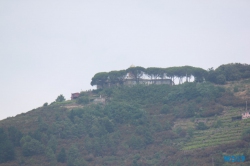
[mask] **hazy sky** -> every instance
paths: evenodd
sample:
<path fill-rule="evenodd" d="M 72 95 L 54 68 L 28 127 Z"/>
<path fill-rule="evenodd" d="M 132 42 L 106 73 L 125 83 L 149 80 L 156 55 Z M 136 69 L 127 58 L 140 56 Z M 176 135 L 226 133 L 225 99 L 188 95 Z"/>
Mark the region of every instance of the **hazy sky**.
<path fill-rule="evenodd" d="M 145 0 L 70 0 L 39 0 L 0 0 L 0 120 L 41 106 L 46 102 L 52 103 L 58 95 L 63 94 L 68 100 L 72 92 L 91 89 L 90 81 L 94 74 L 98 72 L 125 69 L 132 64 L 145 67 L 164 67 L 189 65 L 206 69 L 233 62 L 250 63 L 250 0 L 244 0 L 157 0 L 153 1 Z"/>

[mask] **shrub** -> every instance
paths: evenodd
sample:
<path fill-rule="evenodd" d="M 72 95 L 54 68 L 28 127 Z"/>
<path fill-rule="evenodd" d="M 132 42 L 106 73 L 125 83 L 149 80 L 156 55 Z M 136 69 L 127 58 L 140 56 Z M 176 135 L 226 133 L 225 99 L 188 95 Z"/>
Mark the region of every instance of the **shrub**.
<path fill-rule="evenodd" d="M 71 146 L 68 152 L 67 166 L 83 166 L 87 165 L 86 161 L 82 158 L 77 147 L 78 146 L 72 145 L 74 146 Z"/>
<path fill-rule="evenodd" d="M 97 123 L 95 124 L 93 124 L 90 130 L 89 135 L 91 137 L 100 137 L 106 134 L 107 134 L 107 129 L 106 131 L 105 126 L 101 125 Z"/>
<path fill-rule="evenodd" d="M 8 128 L 8 133 L 9 139 L 13 144 L 15 146 L 20 146 L 20 141 L 22 137 L 22 133 L 16 128 L 12 126 Z"/>
<path fill-rule="evenodd" d="M 201 116 L 204 117 L 210 117 L 215 115 L 219 115 L 223 112 L 224 108 L 222 107 L 218 107 L 214 108 L 210 108 L 207 110 L 201 113 Z"/>
<path fill-rule="evenodd" d="M 154 140 L 152 136 L 152 133 L 151 133 L 148 131 L 146 131 L 144 135 L 144 143 L 147 145 L 151 144 L 155 141 Z"/>
<path fill-rule="evenodd" d="M 250 143 L 250 128 L 248 128 L 244 130 L 242 134 L 242 139 L 246 141 L 249 141 Z"/>
<path fill-rule="evenodd" d="M 103 125 L 108 132 L 111 133 L 114 131 L 114 125 L 112 121 L 111 121 L 106 117 L 100 120 L 101 125 Z"/>
<path fill-rule="evenodd" d="M 209 128 L 205 125 L 205 123 L 204 122 L 199 122 L 197 126 L 195 127 L 199 130 L 205 130 Z"/>
<path fill-rule="evenodd" d="M 213 127 L 218 128 L 223 126 L 221 125 L 223 125 L 221 120 L 217 120 L 214 124 Z"/>
<path fill-rule="evenodd" d="M 161 110 L 160 112 L 163 114 L 166 114 L 170 112 L 170 107 L 168 105 L 164 105 Z"/>
<path fill-rule="evenodd" d="M 134 105 L 128 104 L 124 102 L 112 102 L 105 106 L 104 111 L 110 119 L 114 120 L 114 122 L 121 123 L 121 124 L 124 123 L 131 121 L 129 122 L 134 122 L 139 119 L 143 117 L 144 112 L 140 109 L 139 109 L 137 105 Z"/>
<path fill-rule="evenodd" d="M 145 131 L 145 130 L 144 126 L 140 125 L 136 127 L 136 133 L 140 135 L 143 135 Z"/>
<path fill-rule="evenodd" d="M 53 151 L 55 154 L 57 147 L 57 139 L 53 136 L 52 135 L 49 141 L 48 140 L 48 145 Z"/>
<path fill-rule="evenodd" d="M 53 151 L 50 147 L 47 147 L 45 153 L 46 156 L 48 161 L 52 163 L 55 163 L 56 161 L 56 157 Z"/>
<path fill-rule="evenodd" d="M 57 156 L 57 161 L 63 163 L 67 162 L 66 161 L 66 157 L 67 158 L 66 152 L 64 148 L 63 147 Z"/>
<path fill-rule="evenodd" d="M 13 144 L 8 140 L 3 141 L 3 139 L 0 144 L 0 163 L 2 163 L 16 159 L 15 158 L 15 152 Z"/>
<path fill-rule="evenodd" d="M 44 152 L 44 148 L 42 144 L 38 141 L 34 139 L 29 136 L 26 136 L 22 137 L 22 138 L 20 142 L 21 142 L 22 151 L 24 156 L 30 156 L 38 154 L 42 154 Z"/>
<path fill-rule="evenodd" d="M 184 130 L 182 130 L 179 134 L 180 137 L 185 137 L 186 135 L 186 131 Z"/>
<path fill-rule="evenodd" d="M 143 142 L 141 138 L 137 136 L 135 136 L 133 135 L 128 141 L 129 148 L 130 147 L 133 149 L 139 149 L 143 147 Z"/>
<path fill-rule="evenodd" d="M 245 106 L 245 101 L 237 97 L 232 94 L 228 93 L 225 93 L 222 97 L 218 99 L 218 102 L 223 105 L 226 106 L 232 106 L 236 107 L 241 106 Z"/>
<path fill-rule="evenodd" d="M 1 127 L 0 129 L 0 163 L 3 163 L 9 161 L 14 160 L 15 156 L 14 146 L 13 145 L 11 141 L 9 141 L 5 132 Z"/>
<path fill-rule="evenodd" d="M 89 98 L 86 96 L 81 96 L 83 97 L 79 97 L 76 102 L 79 104 L 88 104 L 89 102 Z"/>
<path fill-rule="evenodd" d="M 171 129 L 171 125 L 169 121 L 166 121 L 164 127 L 165 130 L 170 130 Z"/>
<path fill-rule="evenodd" d="M 226 77 L 225 76 L 221 74 L 222 75 L 218 75 L 216 78 L 216 83 L 221 84 L 225 84 L 226 80 Z"/>
<path fill-rule="evenodd" d="M 63 95 L 62 94 L 58 96 L 56 100 L 56 102 L 61 102 L 65 101 L 65 99 Z"/>
<path fill-rule="evenodd" d="M 195 104 L 191 103 L 187 104 L 189 105 L 185 105 L 184 110 L 182 111 L 179 110 L 177 116 L 181 118 L 186 118 L 193 117 L 195 114 L 196 110 L 198 110 L 198 109 Z"/>
<path fill-rule="evenodd" d="M 239 92 L 239 90 L 237 86 L 234 87 L 234 92 Z"/>
<path fill-rule="evenodd" d="M 194 129 L 192 128 L 188 128 L 187 132 L 190 137 L 193 137 L 194 133 Z"/>

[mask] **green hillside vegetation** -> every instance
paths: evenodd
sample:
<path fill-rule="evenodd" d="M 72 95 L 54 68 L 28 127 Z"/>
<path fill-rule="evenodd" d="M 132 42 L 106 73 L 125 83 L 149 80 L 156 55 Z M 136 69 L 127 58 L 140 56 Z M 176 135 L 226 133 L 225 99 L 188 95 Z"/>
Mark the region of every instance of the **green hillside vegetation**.
<path fill-rule="evenodd" d="M 216 69 L 210 68 L 207 70 L 190 66 L 172 67 L 164 68 L 160 68 L 154 67 L 144 68 L 140 66 L 135 67 L 131 67 L 125 70 L 105 72 L 96 73 L 92 79 L 91 84 L 92 86 L 95 85 L 102 87 L 106 84 L 113 84 L 122 85 L 124 80 L 126 77 L 127 73 L 130 73 L 130 76 L 138 83 L 141 78 L 145 75 L 152 79 L 157 79 L 170 78 L 173 83 L 177 77 L 180 83 L 186 82 L 185 81 L 182 79 L 187 78 L 185 79 L 188 83 L 193 76 L 195 81 L 196 82 L 200 82 L 207 81 L 212 82 L 218 84 L 224 84 L 228 81 L 236 81 L 242 79 L 250 78 L 250 65 L 247 64 L 233 63 L 230 64 L 222 65 Z"/>
<path fill-rule="evenodd" d="M 228 64 L 207 71 L 199 68 L 189 67 L 172 67 L 171 71 L 191 69 L 188 77 L 194 76 L 196 81 L 183 83 L 178 85 L 136 85 L 131 87 L 121 86 L 81 92 L 80 97 L 74 100 L 65 101 L 64 95 L 60 95 L 50 104 L 46 103 L 42 106 L 25 113 L 0 121 L 0 165 L 35 165 L 82 166 L 87 165 L 92 166 L 96 165 L 118 166 L 140 166 L 167 165 L 171 166 L 210 165 L 220 166 L 229 164 L 223 161 L 223 155 L 246 155 L 246 161 L 242 165 L 250 165 L 250 119 L 236 121 L 232 121 L 232 117 L 239 116 L 245 109 L 246 100 L 249 101 L 250 91 L 249 65 L 243 64 Z M 91 85 L 103 84 L 110 80 L 122 82 L 126 70 L 103 73 L 97 73 L 92 79 Z M 157 68 L 149 68 L 145 69 L 140 67 L 136 70 L 151 72 L 154 78 L 160 77 L 157 71 L 163 71 Z M 167 75 L 172 79 L 177 78 L 182 79 L 188 75 L 186 73 L 182 75 Z M 105 99 L 105 103 L 97 103 L 93 101 L 101 95 Z M 136 71 L 134 75 L 137 80 L 140 74 Z M 102 84 L 98 79 L 103 78 Z"/>

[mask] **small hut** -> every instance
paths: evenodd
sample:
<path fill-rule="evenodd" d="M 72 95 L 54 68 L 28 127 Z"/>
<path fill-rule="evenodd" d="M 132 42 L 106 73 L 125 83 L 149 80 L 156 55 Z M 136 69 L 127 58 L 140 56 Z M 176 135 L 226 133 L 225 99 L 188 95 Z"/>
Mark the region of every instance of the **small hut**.
<path fill-rule="evenodd" d="M 80 95 L 80 93 L 72 93 L 71 96 L 71 100 L 78 98 Z"/>

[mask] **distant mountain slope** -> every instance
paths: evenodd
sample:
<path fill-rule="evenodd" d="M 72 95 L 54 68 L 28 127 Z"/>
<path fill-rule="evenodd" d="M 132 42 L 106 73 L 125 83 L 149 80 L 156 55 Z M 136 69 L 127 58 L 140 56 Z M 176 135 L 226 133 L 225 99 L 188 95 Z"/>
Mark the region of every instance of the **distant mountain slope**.
<path fill-rule="evenodd" d="M 250 78 L 232 82 L 228 82 L 224 85 L 219 85 L 207 82 L 202 83 L 190 82 L 174 86 L 166 85 L 138 85 L 131 87 L 122 86 L 91 91 L 81 93 L 79 98 L 71 101 L 55 102 L 47 106 L 40 107 L 25 113 L 0 121 L 0 165 L 66 165 L 70 166 L 79 165 L 88 165 L 92 166 L 103 165 L 115 166 L 120 165 L 140 165 L 144 166 L 159 165 L 180 165 L 184 166 L 197 165 L 220 165 L 226 165 L 223 159 L 223 155 L 246 155 L 246 161 L 241 165 L 250 165 L 250 152 L 249 148 L 250 136 L 250 120 L 232 121 L 232 117 L 240 116 L 245 110 L 245 102 L 250 96 Z M 93 103 L 94 99 L 99 98 L 100 94 L 105 99 L 105 103 Z"/>

